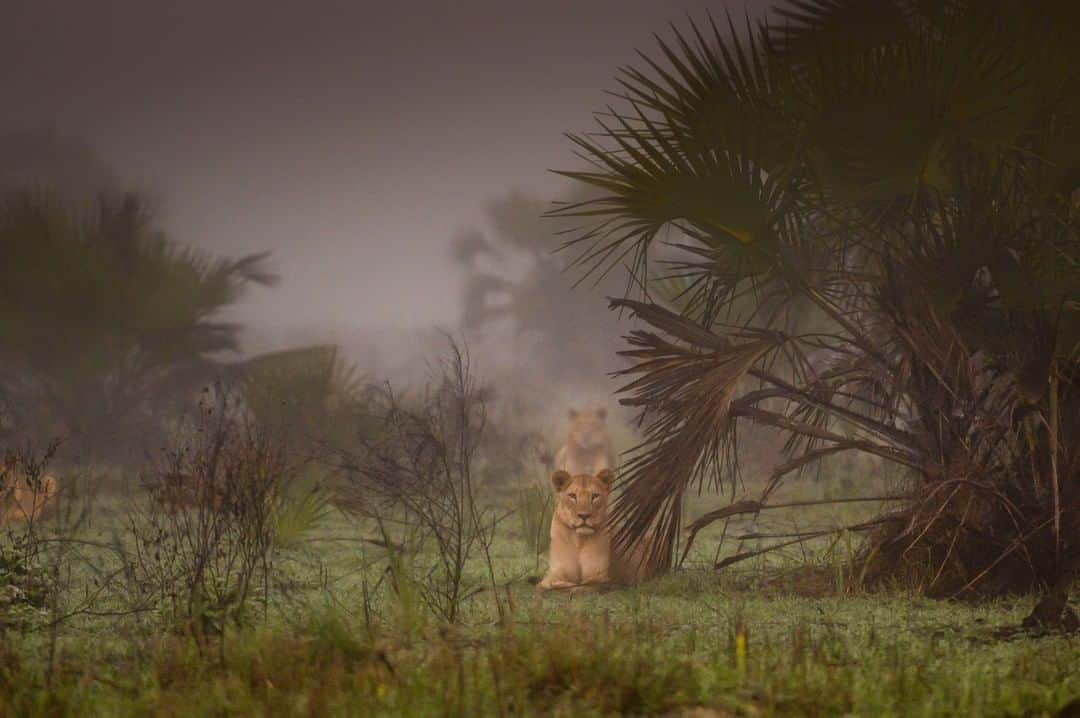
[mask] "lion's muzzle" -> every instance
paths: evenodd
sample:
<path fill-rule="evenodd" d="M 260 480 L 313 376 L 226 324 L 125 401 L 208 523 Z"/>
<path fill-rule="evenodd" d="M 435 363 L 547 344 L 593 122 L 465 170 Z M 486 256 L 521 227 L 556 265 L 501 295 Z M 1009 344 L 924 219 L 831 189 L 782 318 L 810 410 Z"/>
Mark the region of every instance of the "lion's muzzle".
<path fill-rule="evenodd" d="M 593 514 L 578 514 L 577 516 L 581 522 L 571 527 L 574 531 L 580 534 L 591 534 L 596 532 L 597 526 L 588 522 L 592 515 Z"/>

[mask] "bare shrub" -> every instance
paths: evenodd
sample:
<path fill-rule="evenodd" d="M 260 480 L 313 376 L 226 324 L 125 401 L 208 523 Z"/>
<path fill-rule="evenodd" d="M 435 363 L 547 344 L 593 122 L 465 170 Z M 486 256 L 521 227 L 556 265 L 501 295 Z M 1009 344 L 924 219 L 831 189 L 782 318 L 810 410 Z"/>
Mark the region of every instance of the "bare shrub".
<path fill-rule="evenodd" d="M 55 498 L 55 480 L 46 473 L 46 468 L 56 448 L 54 444 L 39 456 L 29 446 L 20 452 L 7 451 L 0 462 L 0 527 L 3 531 L 0 541 L 0 631 L 28 626 L 47 609 L 53 589 L 43 562 L 40 521 L 49 501 Z"/>
<path fill-rule="evenodd" d="M 483 582 L 472 578 L 466 569 L 471 559 L 480 556 L 485 560 L 490 585 L 496 585 L 489 551 L 499 517 L 478 498 L 475 467 L 487 421 L 486 405 L 472 374 L 467 353 L 451 341 L 449 355 L 441 363 L 435 380 L 415 406 L 406 406 L 388 386 L 383 392 L 383 428 L 376 439 L 366 439 L 356 453 L 339 452 L 347 484 L 341 505 L 358 516 L 375 520 L 384 534 L 384 541 L 391 543 L 386 527 L 396 523 L 420 530 L 422 541 L 435 544 L 436 560 L 431 567 L 409 576 L 393 550 L 391 565 L 399 593 L 414 590 L 423 604 L 438 618 L 449 623 L 459 622 L 464 602 L 482 590 Z M 399 585 L 407 580 L 412 586 Z"/>
<path fill-rule="evenodd" d="M 6 451 L 0 464 L 0 494 L 9 501 L 6 523 L 0 527 L 0 636 L 7 631 L 34 632 L 43 636 L 48 658 L 45 673 L 46 684 L 52 685 L 59 659 L 61 630 L 71 619 L 113 614 L 112 608 L 102 606 L 115 579 L 123 570 L 119 555 L 109 546 L 84 535 L 95 493 L 79 489 L 92 486 L 71 471 L 65 472 L 61 481 L 51 475 L 50 466 L 59 444 L 55 441 L 40 452 L 29 443 L 17 450 Z"/>
<path fill-rule="evenodd" d="M 139 600 L 155 604 L 166 616 L 201 642 L 224 633 L 228 625 L 245 623 L 251 616 L 253 602 L 260 600 L 266 612 L 276 518 L 286 488 L 298 472 L 289 462 L 285 439 L 262 428 L 237 411 L 227 391 L 210 406 L 205 406 L 194 429 L 185 433 L 173 448 L 165 449 L 160 465 L 153 467 L 145 478 L 149 501 L 128 516 L 132 544 L 131 569 Z"/>

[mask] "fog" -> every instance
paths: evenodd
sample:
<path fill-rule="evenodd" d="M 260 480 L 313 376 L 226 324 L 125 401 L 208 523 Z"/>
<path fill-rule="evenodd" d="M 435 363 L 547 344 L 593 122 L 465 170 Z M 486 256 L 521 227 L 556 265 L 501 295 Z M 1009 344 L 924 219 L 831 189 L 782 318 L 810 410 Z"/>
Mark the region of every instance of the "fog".
<path fill-rule="evenodd" d="M 301 331 L 303 327 L 387 328 L 455 327 L 461 315 L 461 275 L 447 264 L 447 245 L 456 232 L 485 225 L 485 203 L 512 189 L 555 200 L 567 186 L 548 169 L 578 166 L 563 132 L 588 130 L 619 66 L 636 61 L 635 49 L 652 50 L 652 34 L 670 22 L 724 11 L 724 4 L 699 0 L 594 0 L 535 3 L 494 1 L 385 3 L 324 0 L 317 2 L 207 2 L 41 0 L 6 8 L 0 31 L 0 84 L 5 90 L 0 132 L 46 127 L 89 141 L 123 184 L 147 191 L 159 200 L 165 227 L 175 238 L 230 255 L 271 249 L 283 281 L 277 288 L 253 291 L 235 310 L 238 320 L 279 333 Z M 741 14 L 743 3 L 730 2 L 727 9 Z"/>
<path fill-rule="evenodd" d="M 0 11 L 0 714 L 196 715 L 353 712 L 359 715 L 744 714 L 1080 715 L 1080 624 L 1074 600 L 1080 573 L 1080 190 L 1080 3 L 775 0 L 742 0 L 20 0 Z"/>

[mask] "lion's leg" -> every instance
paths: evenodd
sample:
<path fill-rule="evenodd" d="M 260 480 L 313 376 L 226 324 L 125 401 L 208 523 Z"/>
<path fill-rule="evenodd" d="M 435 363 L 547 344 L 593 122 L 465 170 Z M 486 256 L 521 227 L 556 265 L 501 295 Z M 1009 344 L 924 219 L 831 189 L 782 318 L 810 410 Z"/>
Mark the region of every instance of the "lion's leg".
<path fill-rule="evenodd" d="M 605 532 L 598 535 L 593 543 L 587 546 L 579 556 L 579 561 L 582 585 L 602 586 L 610 583 L 610 541 Z"/>
<path fill-rule="evenodd" d="M 564 581 L 555 581 L 545 587 L 542 583 L 537 585 L 537 591 L 558 591 L 567 593 L 572 595 L 598 593 L 611 589 L 611 585 L 606 583 L 596 583 L 580 584 Z"/>

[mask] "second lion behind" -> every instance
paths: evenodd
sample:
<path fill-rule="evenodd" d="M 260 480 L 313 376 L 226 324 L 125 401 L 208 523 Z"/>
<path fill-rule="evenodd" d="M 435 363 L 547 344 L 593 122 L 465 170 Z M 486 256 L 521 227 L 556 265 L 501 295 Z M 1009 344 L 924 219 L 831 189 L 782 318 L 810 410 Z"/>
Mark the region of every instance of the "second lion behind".
<path fill-rule="evenodd" d="M 569 425 L 566 439 L 555 455 L 553 469 L 565 471 L 573 476 L 585 474 L 594 476 L 605 469 L 614 470 L 616 462 L 615 455 L 607 428 L 607 411 L 603 408 L 581 410 L 573 409 L 569 411 Z"/>

